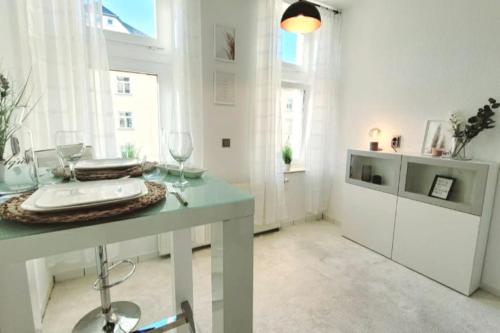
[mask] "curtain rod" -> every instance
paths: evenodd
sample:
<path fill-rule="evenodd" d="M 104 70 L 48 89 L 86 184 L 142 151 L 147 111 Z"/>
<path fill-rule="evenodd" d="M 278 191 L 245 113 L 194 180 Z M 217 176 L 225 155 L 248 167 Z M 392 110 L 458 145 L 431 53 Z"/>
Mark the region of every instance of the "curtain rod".
<path fill-rule="evenodd" d="M 316 6 L 324 9 L 330 11 L 334 12 L 336 14 L 341 14 L 341 11 L 338 10 L 331 7 L 328 7 L 322 4 L 316 2 L 310 1 L 308 2 L 310 2 Z"/>

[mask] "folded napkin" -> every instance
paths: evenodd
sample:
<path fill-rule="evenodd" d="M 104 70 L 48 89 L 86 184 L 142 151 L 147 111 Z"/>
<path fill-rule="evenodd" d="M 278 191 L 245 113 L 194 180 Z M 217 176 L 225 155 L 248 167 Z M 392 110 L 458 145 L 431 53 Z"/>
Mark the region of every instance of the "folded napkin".
<path fill-rule="evenodd" d="M 124 168 L 95 169 L 75 169 L 76 178 L 81 181 L 105 180 L 106 179 L 116 179 L 129 176 L 132 177 L 139 177 L 143 175 L 143 171 L 150 171 L 158 166 L 158 162 L 145 162 L 142 166 L 140 165 Z M 57 178 L 62 176 L 66 179 L 70 179 L 70 172 L 68 167 L 63 168 L 57 168 L 52 171 Z"/>

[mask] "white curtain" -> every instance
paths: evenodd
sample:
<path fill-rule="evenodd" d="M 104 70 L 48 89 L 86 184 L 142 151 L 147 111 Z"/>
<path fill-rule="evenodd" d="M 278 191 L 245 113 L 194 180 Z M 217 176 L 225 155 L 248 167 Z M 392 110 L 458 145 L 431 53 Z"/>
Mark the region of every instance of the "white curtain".
<path fill-rule="evenodd" d="M 105 39 L 102 29 L 101 3 L 97 0 L 19 0 L 11 15 L 16 15 L 19 37 L 12 40 L 12 47 L 19 50 L 18 63 L 11 65 L 23 68 L 19 71 L 25 74 L 31 71 L 30 83 L 33 89 L 32 100 L 41 98 L 26 124 L 33 130 L 35 149 L 40 149 L 54 147 L 54 135 L 56 131 L 78 129 L 84 132 L 88 144 L 93 146 L 94 155 L 98 157 L 115 157 L 117 153 L 112 102 L 109 79 L 109 70 Z M 95 262 L 94 250 L 90 249 L 58 255 L 46 259 L 53 274 L 72 269 L 93 266 Z M 118 252 L 118 246 L 114 246 L 111 254 Z"/>
<path fill-rule="evenodd" d="M 60 0 L 19 0 L 17 4 L 17 15 L 19 38 L 14 42 L 21 43 L 20 54 L 24 73 L 32 71 L 31 82 L 34 89 L 32 98 L 41 98 L 28 123 L 33 132 L 36 149 L 54 147 L 54 133 L 58 130 L 80 129 L 86 134 L 88 144 L 93 145 L 96 157 L 113 157 L 117 154 L 112 103 L 109 80 L 109 69 L 105 40 L 102 30 L 101 3 L 97 0 L 74 0 L 70 1 Z"/>
<path fill-rule="evenodd" d="M 201 168 L 203 161 L 203 128 L 202 105 L 202 69 L 201 61 L 202 57 L 201 48 L 201 5 L 200 0 L 171 0 L 173 41 L 172 66 L 172 84 L 173 88 L 172 105 L 168 115 L 164 120 L 167 131 L 176 130 L 190 131 L 193 141 L 194 151 L 188 163 Z"/>
<path fill-rule="evenodd" d="M 283 165 L 280 154 L 282 145 L 281 139 L 282 131 L 280 104 L 281 61 L 278 56 L 279 52 L 279 25 L 282 12 L 282 2 L 277 0 L 258 0 L 258 6 L 256 32 L 256 72 L 254 86 L 254 103 L 250 123 L 250 159 L 251 189 L 256 198 L 255 223 L 260 224 L 270 224 L 283 221 L 286 214 L 285 210 Z"/>
<path fill-rule="evenodd" d="M 192 137 L 194 150 L 187 164 L 199 167 L 203 167 L 203 136 L 202 75 L 201 26 L 201 5 L 200 0 L 171 0 L 173 42 L 172 65 L 172 104 L 163 120 L 166 130 L 165 135 L 168 139 L 168 133 L 173 130 L 189 131 Z M 201 226 L 192 229 L 193 245 L 204 245 L 209 243 L 209 226 Z M 168 244 L 169 239 L 168 235 L 161 235 L 160 243 Z M 176 163 L 168 153 L 165 159 L 174 164 Z M 168 146 L 163 150 L 168 152 Z"/>
<path fill-rule="evenodd" d="M 338 80 L 340 73 L 340 47 L 341 15 L 336 15 L 331 11 L 320 9 L 322 20 L 322 26 L 318 31 L 314 32 L 313 39 L 311 70 L 311 98 L 307 116 L 305 141 L 306 213 L 311 217 L 321 217 L 327 210 L 333 181 L 332 177 L 334 149 L 336 145 L 335 140 L 335 134 L 331 131 L 337 115 L 338 89 Z"/>

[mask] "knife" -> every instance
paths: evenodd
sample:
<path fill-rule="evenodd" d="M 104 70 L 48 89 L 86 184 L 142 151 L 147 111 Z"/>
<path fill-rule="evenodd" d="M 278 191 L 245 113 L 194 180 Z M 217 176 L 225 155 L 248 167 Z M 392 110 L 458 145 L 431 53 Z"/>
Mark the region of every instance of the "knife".
<path fill-rule="evenodd" d="M 169 193 L 172 193 L 177 199 L 182 206 L 186 207 L 188 206 L 188 202 L 186 200 L 180 193 L 176 191 L 172 191 L 171 189 L 168 189 Z"/>

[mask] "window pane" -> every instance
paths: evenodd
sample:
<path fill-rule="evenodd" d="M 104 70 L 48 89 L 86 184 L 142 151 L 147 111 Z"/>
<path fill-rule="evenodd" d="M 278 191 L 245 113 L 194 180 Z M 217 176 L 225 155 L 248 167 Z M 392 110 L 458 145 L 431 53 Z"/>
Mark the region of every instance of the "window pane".
<path fill-rule="evenodd" d="M 298 159 L 301 153 L 304 127 L 304 105 L 305 91 L 304 89 L 283 87 L 281 91 L 282 127 L 282 142 L 291 146 L 293 152 L 294 160 Z"/>
<path fill-rule="evenodd" d="M 111 82 L 119 82 L 116 77 L 121 76 L 129 77 L 130 81 L 134 83 L 134 92 L 132 95 L 118 94 L 113 94 L 113 105 L 115 112 L 117 146 L 123 157 L 134 157 L 134 154 L 146 155 L 149 161 L 159 161 L 159 147 L 160 133 L 159 126 L 160 122 L 159 117 L 158 77 L 155 75 L 115 71 L 110 71 Z"/>
<path fill-rule="evenodd" d="M 102 0 L 103 21 L 104 29 L 121 33 L 147 37 L 156 38 L 156 23 L 155 0 Z"/>
<path fill-rule="evenodd" d="M 282 55 L 282 61 L 287 63 L 296 64 L 297 60 L 297 34 L 291 33 L 286 31 L 282 31 L 281 35 L 282 41 L 282 51 L 281 49 Z"/>
<path fill-rule="evenodd" d="M 300 34 L 293 33 L 280 29 L 281 51 L 281 60 L 286 63 L 300 66 L 303 65 L 303 60 L 304 36 Z M 286 2 L 283 2 L 283 13 L 290 5 L 290 3 Z"/>

